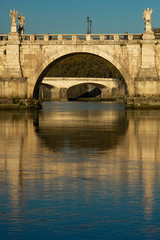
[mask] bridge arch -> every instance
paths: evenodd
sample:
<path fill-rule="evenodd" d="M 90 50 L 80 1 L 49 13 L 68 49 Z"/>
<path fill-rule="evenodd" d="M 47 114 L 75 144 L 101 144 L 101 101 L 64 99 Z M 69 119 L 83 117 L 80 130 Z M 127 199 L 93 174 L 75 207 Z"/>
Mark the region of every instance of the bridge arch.
<path fill-rule="evenodd" d="M 86 82 L 70 86 L 67 90 L 67 99 L 71 100 L 75 100 L 79 98 L 87 98 L 104 97 L 102 98 L 107 97 L 107 96 L 103 94 L 107 92 L 109 96 L 110 92 L 111 94 L 112 88 L 107 87 L 104 85 L 103 84 L 90 81 L 88 82 Z"/>
<path fill-rule="evenodd" d="M 38 98 L 38 93 L 39 85 L 42 81 L 46 74 L 53 65 L 55 61 L 59 61 L 64 58 L 70 55 L 78 54 L 83 53 L 94 55 L 98 56 L 108 61 L 114 65 L 119 71 L 125 80 L 128 90 L 128 92 L 130 96 L 134 95 L 134 90 L 135 92 L 134 85 L 134 79 L 133 79 L 122 58 L 117 58 L 112 54 L 108 53 L 107 51 L 101 50 L 96 46 L 80 46 L 77 48 L 72 46 L 67 48 L 65 47 L 59 51 L 57 51 L 54 55 L 51 53 L 48 54 L 44 53 L 43 58 L 36 67 L 35 72 L 33 77 L 33 75 L 28 78 L 28 96 L 31 97 Z"/>

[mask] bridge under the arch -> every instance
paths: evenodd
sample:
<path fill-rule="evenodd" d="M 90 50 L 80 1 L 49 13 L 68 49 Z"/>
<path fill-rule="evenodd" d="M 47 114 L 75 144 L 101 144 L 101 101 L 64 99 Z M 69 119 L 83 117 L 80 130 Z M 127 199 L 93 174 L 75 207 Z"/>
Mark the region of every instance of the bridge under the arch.
<path fill-rule="evenodd" d="M 95 96 L 99 96 L 100 98 L 104 98 L 120 96 L 124 96 L 126 91 L 125 86 L 121 84 L 120 80 L 113 78 L 70 78 L 62 77 L 64 78 L 56 77 L 45 77 L 42 82 L 40 89 L 40 94 L 41 98 L 50 98 L 51 100 L 58 99 L 70 99 L 74 98 L 75 99 L 84 95 L 84 97 L 87 92 L 92 92 L 93 97 L 94 95 L 94 90 L 99 89 L 99 92 L 95 92 Z M 79 91 L 75 91 L 76 86 L 78 89 L 79 87 Z M 82 87 L 87 85 L 87 88 Z"/>

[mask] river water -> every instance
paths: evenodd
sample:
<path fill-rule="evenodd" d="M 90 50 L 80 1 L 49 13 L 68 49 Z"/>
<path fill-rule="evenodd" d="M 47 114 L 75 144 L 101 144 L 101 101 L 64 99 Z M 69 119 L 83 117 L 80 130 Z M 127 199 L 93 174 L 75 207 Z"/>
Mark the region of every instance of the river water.
<path fill-rule="evenodd" d="M 44 102 L 43 109 L 38 112 L 14 112 L 0 111 L 0 118 L 0 239 L 66 239 L 73 240 L 86 239 L 148 239 L 160 239 L 160 118 L 160 110 L 142 111 L 125 110 L 123 105 L 111 103 L 53 102 Z"/>

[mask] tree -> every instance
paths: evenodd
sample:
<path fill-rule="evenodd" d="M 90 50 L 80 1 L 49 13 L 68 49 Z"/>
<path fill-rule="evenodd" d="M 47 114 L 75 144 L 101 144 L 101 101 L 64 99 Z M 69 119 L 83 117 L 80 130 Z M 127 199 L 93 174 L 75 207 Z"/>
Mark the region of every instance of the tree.
<path fill-rule="evenodd" d="M 108 61 L 100 57 L 94 55 L 88 54 L 74 54 L 76 55 L 71 55 L 54 63 L 50 70 L 48 72 L 46 76 L 49 77 L 79 77 L 108 78 L 117 78 L 123 81 L 124 83 L 124 80 L 118 69 L 112 64 Z"/>

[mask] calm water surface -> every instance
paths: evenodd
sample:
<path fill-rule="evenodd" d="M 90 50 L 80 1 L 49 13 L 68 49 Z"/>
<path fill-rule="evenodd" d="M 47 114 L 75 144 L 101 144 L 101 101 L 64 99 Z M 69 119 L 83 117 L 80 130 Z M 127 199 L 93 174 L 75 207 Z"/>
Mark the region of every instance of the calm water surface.
<path fill-rule="evenodd" d="M 160 111 L 137 111 L 125 110 L 122 104 L 102 103 L 56 102 L 46 102 L 40 112 L 29 113 L 23 112 L 0 112 L 0 233 L 0 239 L 67 239 L 71 240 L 88 239 L 160 239 Z"/>

